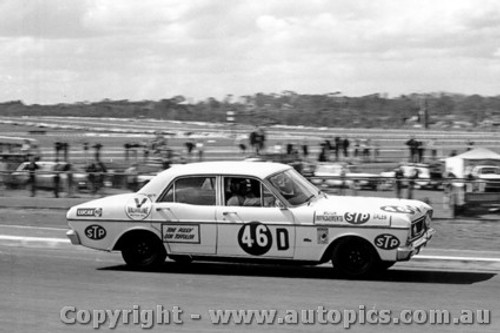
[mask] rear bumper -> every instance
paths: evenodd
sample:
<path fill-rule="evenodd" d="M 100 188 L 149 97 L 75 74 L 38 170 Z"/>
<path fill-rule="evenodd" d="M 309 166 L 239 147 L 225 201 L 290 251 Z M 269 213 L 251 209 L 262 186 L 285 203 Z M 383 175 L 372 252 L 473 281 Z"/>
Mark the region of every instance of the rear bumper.
<path fill-rule="evenodd" d="M 66 235 L 70 240 L 73 245 L 81 245 L 81 243 L 78 235 L 76 231 L 72 230 L 70 230 L 66 232 Z"/>
<path fill-rule="evenodd" d="M 436 231 L 431 228 L 426 231 L 424 235 L 407 246 L 398 248 L 397 251 L 397 261 L 408 261 L 412 257 L 420 252 L 421 248 L 425 246 L 430 240 Z"/>

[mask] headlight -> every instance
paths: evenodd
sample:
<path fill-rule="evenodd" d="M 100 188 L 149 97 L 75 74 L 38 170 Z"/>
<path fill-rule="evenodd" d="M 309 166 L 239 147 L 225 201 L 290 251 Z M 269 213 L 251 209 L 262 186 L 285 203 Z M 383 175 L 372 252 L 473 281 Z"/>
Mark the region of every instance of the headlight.
<path fill-rule="evenodd" d="M 425 219 L 425 223 L 424 221 L 426 229 L 429 229 L 431 224 L 431 219 L 432 211 L 429 215 L 428 213 Z"/>

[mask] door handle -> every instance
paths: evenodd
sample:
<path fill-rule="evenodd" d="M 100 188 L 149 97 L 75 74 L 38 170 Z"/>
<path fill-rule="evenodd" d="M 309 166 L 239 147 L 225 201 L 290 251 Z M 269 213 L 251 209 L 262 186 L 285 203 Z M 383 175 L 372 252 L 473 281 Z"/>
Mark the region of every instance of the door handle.
<path fill-rule="evenodd" d="M 158 207 L 157 206 L 156 211 L 165 211 L 163 210 L 171 211 L 171 208 L 167 207 Z"/>
<path fill-rule="evenodd" d="M 232 214 L 237 215 L 237 212 L 232 211 L 228 212 L 226 211 L 222 213 L 224 217 L 225 216 L 232 215 Z"/>

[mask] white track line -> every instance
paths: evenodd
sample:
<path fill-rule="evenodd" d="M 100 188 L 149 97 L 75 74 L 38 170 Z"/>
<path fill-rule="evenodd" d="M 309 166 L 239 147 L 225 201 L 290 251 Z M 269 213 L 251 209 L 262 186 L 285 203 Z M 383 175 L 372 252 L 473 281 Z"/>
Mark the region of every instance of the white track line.
<path fill-rule="evenodd" d="M 6 228 L 21 229 L 40 230 L 45 230 L 62 231 L 66 231 L 70 229 L 66 228 L 64 228 L 48 227 L 29 226 L 27 225 L 0 225 L 0 228 Z"/>
<path fill-rule="evenodd" d="M 43 237 L 34 237 L 18 236 L 4 235 L 0 235 L 0 240 L 10 241 L 29 242 L 42 242 L 50 244 L 58 243 L 56 244 L 69 244 L 71 240 L 63 238 Z"/>
<path fill-rule="evenodd" d="M 421 255 L 417 255 L 412 259 L 430 260 L 434 260 L 455 261 L 471 261 L 492 262 L 496 262 L 500 263 L 500 258 L 494 258 L 472 257 L 463 257 L 441 256 L 437 256 Z"/>

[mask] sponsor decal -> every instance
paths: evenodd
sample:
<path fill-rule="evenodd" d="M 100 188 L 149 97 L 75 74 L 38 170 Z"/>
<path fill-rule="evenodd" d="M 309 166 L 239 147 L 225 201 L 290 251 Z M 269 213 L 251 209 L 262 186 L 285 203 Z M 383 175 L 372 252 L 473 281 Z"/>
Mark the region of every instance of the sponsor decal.
<path fill-rule="evenodd" d="M 329 240 L 328 233 L 329 233 L 328 228 L 318 228 L 317 231 L 317 243 L 320 244 L 328 244 L 328 238 Z"/>
<path fill-rule="evenodd" d="M 273 236 L 270 229 L 266 225 L 256 221 L 242 225 L 238 233 L 238 242 L 240 247 L 248 254 L 258 256 L 265 254 L 273 247 Z M 275 243 L 278 251 L 286 251 L 290 249 L 289 232 L 287 228 L 275 228 Z"/>
<path fill-rule="evenodd" d="M 400 244 L 400 242 L 398 238 L 393 235 L 389 234 L 382 234 L 378 236 L 377 236 L 374 241 L 376 246 L 381 249 L 388 250 L 392 250 L 397 248 Z"/>
<path fill-rule="evenodd" d="M 373 214 L 372 217 L 372 219 L 377 220 L 387 220 L 390 218 L 387 215 L 383 214 Z"/>
<path fill-rule="evenodd" d="M 152 208 L 152 201 L 148 196 L 144 195 L 137 195 L 127 200 L 125 207 L 125 212 L 128 217 L 133 220 L 142 220 L 149 216 L 151 212 Z"/>
<path fill-rule="evenodd" d="M 199 225 L 190 225 L 182 224 L 184 225 L 166 224 L 162 224 L 162 232 L 163 242 L 176 243 L 191 243 L 200 244 L 200 229 Z"/>
<path fill-rule="evenodd" d="M 82 217 L 101 217 L 102 215 L 102 208 L 78 208 L 76 214 L 77 216 Z"/>
<path fill-rule="evenodd" d="M 271 232 L 267 226 L 259 222 L 250 222 L 250 223 L 243 225 L 240 229 L 238 233 L 238 242 L 240 246 L 246 253 L 257 256 L 262 255 L 266 253 L 271 249 L 272 245 L 272 237 Z"/>
<path fill-rule="evenodd" d="M 103 239 L 106 235 L 106 231 L 103 226 L 97 225 L 89 225 L 84 231 L 85 234 L 87 238 L 94 240 L 99 240 Z"/>
<path fill-rule="evenodd" d="M 338 213 L 332 212 L 323 212 L 323 214 L 317 215 L 315 217 L 315 223 L 325 223 L 338 222 L 342 222 L 344 221 L 343 216 L 339 215 L 336 214 Z"/>
<path fill-rule="evenodd" d="M 417 213 L 417 212 L 421 212 L 420 208 L 416 206 L 407 205 L 403 206 L 394 206 L 388 205 L 390 206 L 383 206 L 379 208 L 385 212 L 396 213 L 410 214 L 413 215 Z"/>
<path fill-rule="evenodd" d="M 360 225 L 358 224 L 363 224 L 369 221 L 370 217 L 370 214 L 368 213 L 352 213 L 348 212 L 344 214 L 344 217 L 345 221 L 351 224 Z"/>

